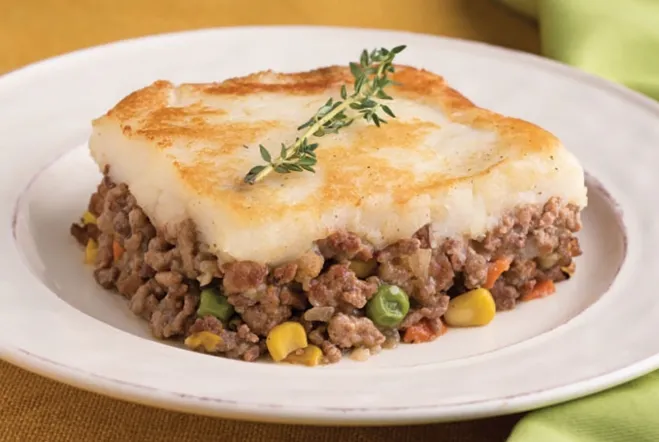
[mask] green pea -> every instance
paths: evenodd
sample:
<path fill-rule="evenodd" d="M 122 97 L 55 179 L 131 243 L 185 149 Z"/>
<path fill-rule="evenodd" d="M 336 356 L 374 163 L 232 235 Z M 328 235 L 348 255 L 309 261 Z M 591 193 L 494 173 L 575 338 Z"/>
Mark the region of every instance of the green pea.
<path fill-rule="evenodd" d="M 375 295 L 369 301 L 366 306 L 366 315 L 376 324 L 385 327 L 394 327 L 402 321 L 409 311 L 409 300 L 408 296 L 400 287 L 393 285 L 381 285 Z"/>
<path fill-rule="evenodd" d="M 215 317 L 223 321 L 228 321 L 234 313 L 234 309 L 232 305 L 228 303 L 227 298 L 219 293 L 218 289 L 207 288 L 201 291 L 199 306 L 197 312 L 197 317 L 202 317 L 210 315 Z"/>

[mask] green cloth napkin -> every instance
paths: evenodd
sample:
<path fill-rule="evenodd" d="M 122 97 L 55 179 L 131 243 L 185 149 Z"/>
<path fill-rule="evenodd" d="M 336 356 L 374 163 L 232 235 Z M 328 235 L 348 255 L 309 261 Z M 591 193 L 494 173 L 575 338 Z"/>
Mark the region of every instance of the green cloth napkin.
<path fill-rule="evenodd" d="M 498 0 L 522 13 L 535 18 L 539 21 L 543 54 L 547 56 L 625 85 L 659 101 L 659 0 Z"/>
<path fill-rule="evenodd" d="M 531 412 L 521 419 L 514 429 L 507 442 L 659 442 L 659 372 L 655 372 L 639 379 L 607 391 L 571 402 Z"/>
<path fill-rule="evenodd" d="M 539 21 L 543 54 L 547 56 L 617 82 L 659 100 L 659 0 L 498 0 L 520 12 Z M 531 412 L 518 423 L 507 442 L 659 442 L 659 371 L 632 382 L 605 392 L 567 403 Z"/>

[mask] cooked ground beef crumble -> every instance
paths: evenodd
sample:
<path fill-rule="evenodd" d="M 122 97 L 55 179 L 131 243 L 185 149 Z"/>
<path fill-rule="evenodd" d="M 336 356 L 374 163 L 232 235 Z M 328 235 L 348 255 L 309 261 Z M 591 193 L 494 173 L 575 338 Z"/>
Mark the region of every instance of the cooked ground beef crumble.
<path fill-rule="evenodd" d="M 71 233 L 83 246 L 92 238 L 98 246 L 94 264 L 94 277 L 103 288 L 115 290 L 127 298 L 132 311 L 147 320 L 155 337 L 181 339 L 199 332 L 208 332 L 221 338 L 210 353 L 252 361 L 267 353 L 265 338 L 274 327 L 286 321 L 300 322 L 307 334 L 309 342 L 322 350 L 325 362 L 337 362 L 346 350 L 367 348 L 373 352 L 393 347 L 401 340 L 400 333 L 423 320 L 439 328 L 451 298 L 484 285 L 492 262 L 505 257 L 512 262 L 490 289 L 498 311 L 513 309 L 518 300 L 544 281 L 560 281 L 566 278 L 566 268 L 573 268 L 573 258 L 582 253 L 574 233 L 581 229 L 579 209 L 552 197 L 544 206 L 523 206 L 503 217 L 500 223 L 480 240 L 436 239 L 425 225 L 415 235 L 378 250 L 351 232 L 339 231 L 317 241 L 314 248 L 292 262 L 272 268 L 257 262 L 245 261 L 220 264 L 214 254 L 198 239 L 194 224 L 189 220 L 158 230 L 152 225 L 125 184 L 114 184 L 106 174 L 90 200 L 88 211 L 96 217 L 96 223 L 72 224 Z M 365 315 L 365 306 L 383 283 L 399 286 L 409 295 L 409 312 L 396 327 L 379 327 Z M 225 323 L 213 316 L 197 317 L 201 289 L 208 286 L 218 287 L 236 313 Z"/>

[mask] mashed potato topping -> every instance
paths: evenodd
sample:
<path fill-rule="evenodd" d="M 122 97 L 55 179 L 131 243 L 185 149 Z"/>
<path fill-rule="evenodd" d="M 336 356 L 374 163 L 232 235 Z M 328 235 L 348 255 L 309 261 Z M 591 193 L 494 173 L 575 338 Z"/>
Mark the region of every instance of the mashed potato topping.
<path fill-rule="evenodd" d="M 552 196 L 582 208 L 587 204 L 583 168 L 553 135 L 530 123 L 506 117 L 479 108 L 447 85 L 441 77 L 425 71 L 399 65 L 394 78 L 402 85 L 391 88 L 392 107 L 398 118 L 379 128 L 358 121 L 338 134 L 319 138 L 317 173 L 274 174 L 253 186 L 244 184 L 242 178 L 253 165 L 261 163 L 258 146 L 263 143 L 276 156 L 282 144 L 294 140 L 297 127 L 331 96 L 338 97 L 341 84 L 352 81 L 347 68 L 333 67 L 295 74 L 264 72 L 219 83 L 174 85 L 161 80 L 126 97 L 104 116 L 95 120 L 89 149 L 101 169 L 108 165 L 111 180 L 127 184 L 142 209 L 158 229 L 188 218 L 194 222 L 201 238 L 222 261 L 249 260 L 274 265 L 295 259 L 312 247 L 313 242 L 341 229 L 353 232 L 379 248 L 411 235 L 429 222 L 437 237 L 480 237 L 500 222 L 503 215 L 522 204 L 543 204 Z"/>

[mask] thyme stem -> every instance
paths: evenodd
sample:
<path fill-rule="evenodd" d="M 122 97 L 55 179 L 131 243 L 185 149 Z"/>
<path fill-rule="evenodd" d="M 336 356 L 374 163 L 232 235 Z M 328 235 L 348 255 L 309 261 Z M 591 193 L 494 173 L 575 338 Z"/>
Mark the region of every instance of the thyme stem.
<path fill-rule="evenodd" d="M 356 99 L 349 98 L 343 102 L 338 106 L 307 129 L 302 136 L 284 150 L 284 154 L 271 163 L 266 166 L 254 176 L 253 180 L 247 181 L 249 184 L 253 184 L 261 180 L 267 175 L 286 162 L 299 148 L 301 143 L 316 132 L 324 124 L 332 119 L 336 115 L 348 108 L 350 104 L 356 101 Z"/>
<path fill-rule="evenodd" d="M 274 161 L 271 154 L 263 145 L 259 145 L 260 153 L 266 164 L 254 166 L 244 177 L 246 184 L 255 184 L 273 172 L 285 174 L 286 173 L 308 171 L 314 173 L 314 166 L 317 162 L 315 151 L 319 144 L 309 144 L 310 137 L 320 137 L 332 133 L 338 133 L 339 130 L 352 124 L 356 118 L 360 116 L 378 127 L 387 121 L 377 112 L 381 110 L 390 117 L 395 118 L 394 111 L 377 100 L 393 100 L 383 91 L 386 87 L 394 83 L 387 75 L 394 72 L 393 60 L 397 54 L 404 50 L 406 46 L 399 46 L 389 50 L 382 48 L 368 52 L 364 50 L 361 55 L 359 63 L 350 63 L 350 69 L 354 79 L 353 93 L 349 96 L 345 85 L 341 87 L 341 101 L 335 101 L 331 98 L 306 122 L 297 129 L 307 129 L 294 142 L 287 146 L 282 143 L 280 154 Z M 350 115 L 347 111 L 354 111 Z"/>

